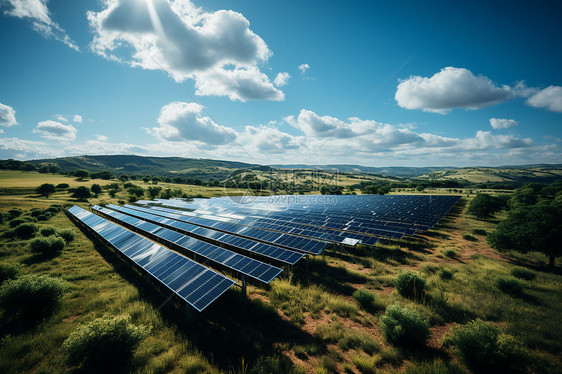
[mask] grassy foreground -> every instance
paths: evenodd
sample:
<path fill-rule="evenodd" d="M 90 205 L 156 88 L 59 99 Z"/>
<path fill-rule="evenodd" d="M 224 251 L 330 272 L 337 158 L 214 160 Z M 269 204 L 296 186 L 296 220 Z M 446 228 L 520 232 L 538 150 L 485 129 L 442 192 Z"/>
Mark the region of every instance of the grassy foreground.
<path fill-rule="evenodd" d="M 372 249 L 360 247 L 352 250 L 329 250 L 325 255 L 312 258 L 307 269 L 304 263 L 286 271 L 267 288 L 250 285 L 247 299 L 236 289 L 231 290 L 202 314 L 186 313 L 185 308 L 168 301 L 169 294 L 157 291 L 151 283 L 129 267 L 110 249 L 94 241 L 80 230 L 61 212 L 46 221 L 35 223 L 41 227 L 72 228 L 76 237 L 57 257 L 47 258 L 31 253 L 26 239 L 0 237 L 0 263 L 20 264 L 23 274 L 43 274 L 64 279 L 69 285 L 58 310 L 41 324 L 14 325 L 5 313 L 0 314 L 0 373 L 81 372 L 79 368 L 63 365 L 62 344 L 78 326 L 108 314 L 129 314 L 134 324 L 152 326 L 150 334 L 138 347 L 130 363 L 112 370 L 123 372 L 178 372 L 286 373 L 290 372 L 323 373 L 347 372 L 352 373 L 398 372 L 455 373 L 470 372 L 455 348 L 443 343 L 451 329 L 478 318 L 492 322 L 504 331 L 520 340 L 529 358 L 523 372 L 556 373 L 562 365 L 562 274 L 546 267 L 546 258 L 541 255 L 497 254 L 487 244 L 481 230 L 492 231 L 500 219 L 481 221 L 464 214 L 469 197 L 463 199 L 437 227 L 425 234 L 399 241 L 383 243 Z M 115 203 L 125 196 L 110 198 L 106 193 L 86 202 L 73 202 L 65 191 L 57 192 L 48 199 L 33 194 L 30 190 L 42 183 L 68 183 L 74 186 L 97 183 L 93 181 L 69 183 L 70 177 L 56 182 L 44 174 L 7 172 L 0 177 L 0 212 L 19 207 L 25 214 L 36 208 L 44 209 L 53 204 L 77 204 L 85 207 L 94 203 Z M 431 334 L 425 346 L 414 350 L 388 344 L 378 323 L 387 307 L 397 301 L 418 311 L 429 321 Z M 426 280 L 426 295 L 416 301 L 399 295 L 394 285 L 397 275 L 404 270 L 414 271 Z M 523 292 L 515 296 L 503 292 L 494 285 L 498 277 L 508 277 L 517 265 L 535 271 L 535 280 L 522 280 Z M 222 188 L 169 185 L 173 188 L 193 189 L 192 195 L 216 196 L 224 193 Z M 367 290 L 375 299 L 360 303 L 353 295 L 356 290 Z M 10 228 L 7 222 L 0 229 L 3 233 Z M 562 265 L 559 259 L 556 271 Z M 109 181 L 97 181 L 102 185 Z"/>

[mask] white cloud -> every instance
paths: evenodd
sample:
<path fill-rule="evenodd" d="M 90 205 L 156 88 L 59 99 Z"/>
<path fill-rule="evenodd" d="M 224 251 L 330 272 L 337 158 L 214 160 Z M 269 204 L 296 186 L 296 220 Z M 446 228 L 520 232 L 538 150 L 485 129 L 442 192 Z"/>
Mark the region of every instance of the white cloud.
<path fill-rule="evenodd" d="M 253 152 L 262 153 L 282 153 L 291 150 L 296 150 L 303 146 L 303 141 L 302 137 L 296 137 L 281 131 L 276 128 L 262 125 L 257 126 L 246 126 L 244 132 L 240 134 L 240 138 L 243 147 Z"/>
<path fill-rule="evenodd" d="M 75 140 L 77 131 L 72 125 L 63 124 L 55 121 L 48 120 L 39 122 L 35 129 L 32 131 L 35 133 L 40 133 L 42 137 L 49 140 L 66 141 L 71 141 Z"/>
<path fill-rule="evenodd" d="M 210 95 L 227 96 L 232 100 L 284 100 L 284 94 L 274 87 L 267 76 L 259 70 L 258 64 L 266 62 L 272 54 L 264 41 L 250 29 L 250 22 L 241 14 L 233 11 L 221 10 L 214 12 L 205 12 L 188 1 L 178 1 L 157 0 L 147 1 L 125 0 L 107 0 L 105 9 L 100 12 L 88 12 L 88 20 L 95 33 L 94 39 L 90 45 L 92 51 L 110 60 L 118 61 L 146 69 L 166 71 L 179 81 L 189 78 L 195 80 L 198 95 Z"/>
<path fill-rule="evenodd" d="M 202 116 L 204 108 L 200 105 L 195 103 L 173 102 L 162 107 L 160 114 L 157 120 L 160 126 L 153 128 L 151 132 L 161 140 L 177 142 L 188 141 L 196 141 L 201 143 L 215 146 L 230 143 L 236 136 L 236 132 L 229 128 L 222 127 L 217 124 L 209 117 Z"/>
<path fill-rule="evenodd" d="M 10 106 L 0 103 L 0 126 L 7 127 L 9 127 L 14 126 L 18 124 L 16 120 L 15 113 L 16 113 L 14 109 Z"/>
<path fill-rule="evenodd" d="M 66 122 L 68 122 L 68 119 L 64 116 L 59 114 L 55 114 L 57 115 L 53 115 L 55 116 L 53 117 L 59 121 Z"/>
<path fill-rule="evenodd" d="M 82 116 L 81 116 L 77 114 L 73 116 L 73 122 L 78 123 L 82 123 L 83 121 L 83 120 Z"/>
<path fill-rule="evenodd" d="M 528 99 L 526 103 L 531 106 L 541 108 L 545 108 L 551 111 L 558 112 L 562 112 L 562 86 L 550 86 L 537 92 Z"/>
<path fill-rule="evenodd" d="M 49 147 L 47 143 L 39 141 L 33 141 L 25 140 L 17 138 L 0 138 L 0 149 L 6 151 L 10 152 L 10 154 L 18 154 L 20 159 L 26 158 L 26 156 L 37 157 L 57 157 L 63 154 L 54 149 Z"/>
<path fill-rule="evenodd" d="M 99 141 L 104 142 L 108 140 L 109 138 L 107 136 L 101 135 L 96 135 L 96 139 Z"/>
<path fill-rule="evenodd" d="M 395 98 L 399 106 L 408 109 L 421 109 L 428 112 L 434 112 L 443 114 L 454 108 L 478 109 L 500 103 L 509 100 L 514 94 L 513 89 L 506 85 L 499 87 L 487 77 L 481 75 L 477 76 L 467 69 L 451 67 L 446 67 L 431 77 L 412 76 L 398 85 Z"/>
<path fill-rule="evenodd" d="M 46 4 L 48 0 L 4 0 L 8 5 L 8 9 L 4 13 L 7 15 L 28 20 L 31 24 L 33 29 L 38 32 L 46 38 L 52 38 L 62 42 L 69 47 L 79 52 L 79 48 L 76 44 L 56 22 L 52 21 Z"/>
<path fill-rule="evenodd" d="M 300 69 L 301 74 L 305 74 L 308 69 L 310 69 L 310 68 L 309 64 L 305 63 L 307 64 L 302 64 L 298 66 L 299 71 Z"/>
<path fill-rule="evenodd" d="M 279 87 L 285 86 L 290 78 L 291 77 L 289 73 L 285 72 L 279 72 L 274 81 L 274 84 Z"/>
<path fill-rule="evenodd" d="M 513 127 L 518 125 L 518 121 L 511 119 L 490 118 L 490 124 L 493 129 L 503 129 Z"/>

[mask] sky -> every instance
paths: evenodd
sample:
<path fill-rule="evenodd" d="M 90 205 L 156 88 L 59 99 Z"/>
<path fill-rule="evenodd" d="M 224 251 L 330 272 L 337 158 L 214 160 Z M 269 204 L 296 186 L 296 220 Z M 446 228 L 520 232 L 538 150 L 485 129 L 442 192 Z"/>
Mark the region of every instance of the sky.
<path fill-rule="evenodd" d="M 0 157 L 22 160 L 80 155 L 127 154 L 220 159 L 262 164 L 355 164 L 367 166 L 492 166 L 562 162 L 562 3 L 555 1 L 528 2 L 524 1 L 293 1 L 83 0 L 0 0 Z"/>

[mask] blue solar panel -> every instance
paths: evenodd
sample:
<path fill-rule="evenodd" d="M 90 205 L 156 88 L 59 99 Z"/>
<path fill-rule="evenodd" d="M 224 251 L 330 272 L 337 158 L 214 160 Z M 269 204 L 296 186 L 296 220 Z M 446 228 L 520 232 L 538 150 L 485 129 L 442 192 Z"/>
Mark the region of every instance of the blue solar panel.
<path fill-rule="evenodd" d="M 118 212 L 153 222 L 156 222 L 160 225 L 167 227 L 173 227 L 188 235 L 194 235 L 201 239 L 209 239 L 216 243 L 225 243 L 242 250 L 262 255 L 269 258 L 288 264 L 293 265 L 303 258 L 303 254 L 277 247 L 277 251 L 266 254 L 266 250 L 269 250 L 272 246 L 268 244 L 211 229 L 201 227 L 186 222 L 182 222 L 156 215 L 151 213 L 118 206 L 111 204 L 108 207 Z M 136 226 L 140 228 L 141 224 Z"/>
<path fill-rule="evenodd" d="M 281 273 L 282 269 L 248 258 L 249 262 L 249 266 L 241 266 L 237 264 L 230 266 L 226 265 L 227 261 L 237 253 L 191 237 L 191 238 L 178 240 L 175 244 L 179 247 L 192 253 L 205 258 L 221 265 L 265 283 L 268 283 Z M 94 206 L 93 210 L 104 214 L 123 224 L 134 226 L 139 220 L 131 216 L 106 208 Z M 167 239 L 178 235 L 185 236 L 163 227 L 160 231 L 151 234 L 156 238 L 168 243 L 174 243 Z M 270 269 L 276 270 L 269 273 Z M 259 272 L 255 269 L 263 269 Z M 262 275 L 267 272 L 268 276 Z"/>
<path fill-rule="evenodd" d="M 161 283 L 197 310 L 202 311 L 221 295 L 234 285 L 234 281 L 187 258 L 101 217 L 95 215 L 77 206 L 73 206 L 67 210 L 73 216 L 103 238 L 114 237 L 115 241 L 110 243 L 119 251 Z M 195 295 L 187 298 L 185 295 Z"/>

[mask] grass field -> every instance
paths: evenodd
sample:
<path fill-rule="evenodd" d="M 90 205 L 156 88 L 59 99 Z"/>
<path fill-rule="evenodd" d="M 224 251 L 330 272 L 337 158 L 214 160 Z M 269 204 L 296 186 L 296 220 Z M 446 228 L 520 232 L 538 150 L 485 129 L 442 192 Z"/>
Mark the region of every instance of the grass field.
<path fill-rule="evenodd" d="M 176 373 L 222 372 L 229 373 L 333 373 L 418 372 L 437 373 L 468 372 L 455 349 L 442 344 L 451 328 L 477 318 L 487 319 L 522 341 L 529 355 L 528 372 L 557 373 L 562 366 L 562 276 L 559 271 L 562 261 L 558 260 L 555 272 L 547 267 L 547 259 L 542 255 L 498 254 L 489 247 L 479 229 L 489 232 L 499 223 L 501 216 L 486 221 L 474 219 L 465 213 L 469 197 L 464 196 L 448 216 L 427 233 L 398 241 L 385 242 L 371 249 L 363 247 L 338 251 L 328 250 L 324 255 L 311 258 L 307 269 L 304 263 L 287 270 L 267 288 L 250 284 L 246 298 L 234 287 L 203 313 L 186 312 L 186 308 L 167 301 L 169 294 L 155 290 L 154 285 L 124 263 L 114 251 L 95 241 L 77 228 L 62 212 L 36 225 L 73 229 L 77 237 L 55 258 L 42 258 L 30 252 L 27 240 L 0 237 L 0 262 L 21 264 L 24 274 L 45 274 L 65 279 L 71 286 L 62 299 L 62 306 L 53 316 L 36 326 L 12 326 L 8 316 L 0 313 L 0 373 L 45 373 L 74 372 L 78 369 L 63 365 L 61 347 L 64 340 L 80 325 L 107 314 L 125 313 L 131 315 L 133 323 L 153 326 L 149 335 L 141 344 L 129 365 L 118 369 L 122 372 Z M 70 178 L 32 173 L 2 172 L 0 176 L 0 212 L 16 207 L 28 213 L 35 208 L 45 209 L 53 204 L 77 204 L 85 207 L 95 203 L 115 203 L 128 195 L 122 191 L 113 199 L 105 193 L 87 202 L 74 202 L 65 191 L 57 192 L 48 199 L 29 192 L 16 194 L 10 192 L 25 188 L 32 189 L 42 183 L 68 183 L 72 186 L 90 185 L 96 181 L 79 182 Z M 431 335 L 425 348 L 413 352 L 387 344 L 378 323 L 386 307 L 396 301 L 410 305 L 427 317 L 431 325 Z M 426 279 L 427 297 L 418 302 L 402 297 L 393 286 L 397 275 L 404 270 L 416 271 Z M 524 281 L 524 294 L 512 297 L 493 286 L 496 278 L 509 275 L 515 266 L 523 266 L 537 272 L 536 280 Z M 217 196 L 225 193 L 224 189 L 181 185 L 168 185 L 194 195 Z M 374 301 L 366 306 L 359 304 L 351 295 L 361 288 L 374 294 Z M 444 270 L 452 274 L 450 280 L 441 276 Z M 476 240 L 465 240 L 464 234 L 471 234 Z M 5 223 L 0 228 L 3 232 L 10 228 Z"/>

